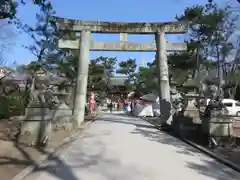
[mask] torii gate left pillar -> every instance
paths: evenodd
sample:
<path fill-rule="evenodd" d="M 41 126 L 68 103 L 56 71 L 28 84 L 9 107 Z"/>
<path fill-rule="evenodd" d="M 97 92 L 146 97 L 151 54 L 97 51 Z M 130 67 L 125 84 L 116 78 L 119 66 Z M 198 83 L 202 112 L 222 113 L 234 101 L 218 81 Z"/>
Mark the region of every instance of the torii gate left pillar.
<path fill-rule="evenodd" d="M 82 30 L 79 42 L 79 51 L 78 70 L 77 72 L 75 96 L 73 113 L 74 117 L 79 126 L 81 124 L 83 119 L 84 119 L 85 110 L 86 98 L 87 93 L 88 73 L 89 66 L 90 54 L 91 32 L 89 30 Z"/>

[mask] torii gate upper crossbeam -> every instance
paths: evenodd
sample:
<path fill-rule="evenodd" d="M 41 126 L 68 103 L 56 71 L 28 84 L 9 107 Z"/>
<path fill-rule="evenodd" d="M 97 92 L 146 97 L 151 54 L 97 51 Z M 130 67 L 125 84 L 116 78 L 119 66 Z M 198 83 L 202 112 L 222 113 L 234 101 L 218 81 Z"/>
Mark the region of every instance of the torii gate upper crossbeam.
<path fill-rule="evenodd" d="M 94 33 L 119 33 L 140 34 L 153 34 L 159 31 L 163 31 L 167 34 L 183 34 L 187 32 L 188 27 L 187 23 L 183 22 L 148 22 L 150 23 L 142 22 L 115 22 L 93 21 L 85 21 L 70 19 L 55 17 L 54 17 L 56 20 L 58 28 L 62 30 L 76 31 L 80 31 L 84 29 L 86 29 Z"/>

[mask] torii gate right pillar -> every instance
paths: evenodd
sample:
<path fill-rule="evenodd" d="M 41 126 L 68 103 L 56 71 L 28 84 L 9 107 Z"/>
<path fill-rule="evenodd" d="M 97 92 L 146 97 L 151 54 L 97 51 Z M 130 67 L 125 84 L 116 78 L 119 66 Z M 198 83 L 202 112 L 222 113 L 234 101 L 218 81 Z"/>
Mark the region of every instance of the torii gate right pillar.
<path fill-rule="evenodd" d="M 157 49 L 156 54 L 156 64 L 158 72 L 159 85 L 158 89 L 159 95 L 159 99 L 161 115 L 161 123 L 164 124 L 171 125 L 172 121 L 171 107 L 170 94 L 170 88 L 169 81 L 168 68 L 166 42 L 165 33 L 162 29 L 155 34 L 156 46 Z"/>

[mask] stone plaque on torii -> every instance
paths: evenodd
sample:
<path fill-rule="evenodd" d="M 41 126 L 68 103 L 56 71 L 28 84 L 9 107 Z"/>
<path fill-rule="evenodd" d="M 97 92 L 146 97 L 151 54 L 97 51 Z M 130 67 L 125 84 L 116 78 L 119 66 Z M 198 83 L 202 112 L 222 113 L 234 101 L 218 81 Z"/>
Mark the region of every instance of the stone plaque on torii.
<path fill-rule="evenodd" d="M 91 21 L 82 21 L 78 20 L 55 17 L 59 29 L 66 32 L 80 32 L 80 40 L 70 41 L 72 40 L 59 40 L 59 48 L 72 49 L 79 49 L 79 56 L 77 81 L 74 110 L 74 119 L 80 124 L 84 119 L 84 114 L 86 99 L 88 72 L 88 66 L 90 59 L 90 51 L 119 51 L 156 52 L 156 58 L 159 77 L 159 93 L 162 118 L 163 118 L 163 123 L 171 124 L 172 118 L 171 113 L 170 90 L 168 72 L 167 55 L 166 51 L 184 51 L 188 48 L 185 43 L 170 43 L 166 41 L 165 34 L 184 34 L 187 30 L 188 25 L 184 22 L 144 23 L 146 22 L 113 22 Z M 120 33 L 120 42 L 96 42 L 91 39 L 91 33 Z M 155 43 L 149 43 L 143 42 L 139 43 L 133 42 L 128 42 L 128 34 L 155 34 Z"/>

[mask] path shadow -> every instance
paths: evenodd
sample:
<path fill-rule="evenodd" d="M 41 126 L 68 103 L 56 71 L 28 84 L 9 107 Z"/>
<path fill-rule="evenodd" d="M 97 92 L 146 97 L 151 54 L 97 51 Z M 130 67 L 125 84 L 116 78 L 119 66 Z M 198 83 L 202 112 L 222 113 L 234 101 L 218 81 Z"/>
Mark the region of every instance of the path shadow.
<path fill-rule="evenodd" d="M 116 118 L 114 119 L 113 120 L 112 115 L 108 116 L 107 115 L 103 117 L 97 119 L 97 121 L 104 121 L 115 123 L 128 124 L 136 126 L 136 127 L 149 128 L 155 129 L 155 126 L 149 123 L 144 122 L 142 119 L 134 117 L 127 115 L 123 114 L 125 115 L 120 114 L 114 114 L 114 116 L 116 115 Z"/>
<path fill-rule="evenodd" d="M 72 170 L 72 168 L 67 165 L 60 157 L 54 154 L 49 154 L 49 155 L 46 161 L 47 165 L 36 165 L 33 172 L 31 173 L 40 172 L 46 172 L 56 177 L 60 180 L 79 180 Z M 48 154 L 47 152 L 44 153 Z M 51 163 L 48 162 L 50 161 Z"/>
<path fill-rule="evenodd" d="M 186 154 L 194 156 L 196 153 L 200 153 L 201 152 L 192 147 L 185 144 L 185 143 L 178 139 L 170 135 L 166 135 L 165 132 L 161 131 L 155 127 L 153 125 L 152 129 L 146 129 L 140 126 L 139 126 L 132 132 L 130 133 L 135 134 L 139 134 L 143 136 L 149 140 L 170 146 L 176 147 L 176 152 Z"/>
<path fill-rule="evenodd" d="M 14 148 L 16 148 L 24 158 L 22 159 L 15 158 L 6 156 L 0 156 L 0 165 L 7 166 L 15 166 L 19 168 L 23 167 L 30 166 L 30 165 L 34 167 L 34 171 L 39 170 L 37 171 L 41 170 L 46 172 L 54 176 L 58 177 L 59 180 L 79 180 L 73 173 L 70 167 L 63 162 L 60 158 L 53 153 L 44 149 L 44 148 L 35 147 L 35 151 L 36 149 L 41 155 L 45 155 L 53 161 L 55 165 L 55 167 L 62 167 L 60 168 L 64 169 L 64 173 L 56 174 L 55 172 L 48 168 L 42 168 L 40 164 L 33 158 L 32 158 L 30 154 L 25 150 L 26 146 L 22 144 L 15 142 L 14 143 Z M 59 149 L 64 148 L 69 144 L 76 140 L 76 136 L 74 140 L 74 138 L 71 139 L 67 142 L 58 147 L 57 150 L 61 150 Z"/>
<path fill-rule="evenodd" d="M 122 171 L 122 163 L 120 159 L 116 158 L 115 153 L 112 154 L 106 151 L 106 144 L 100 139 L 96 140 L 96 136 L 85 136 L 84 141 L 89 143 L 84 144 L 83 146 L 79 146 L 78 142 L 74 143 L 71 148 L 67 152 L 63 152 L 60 156 L 53 155 L 48 158 L 46 165 L 43 164 L 42 166 L 35 169 L 35 172 L 47 172 L 53 174 L 60 179 L 75 180 L 77 175 L 78 179 L 79 180 L 92 177 L 96 177 L 92 179 L 108 179 L 106 180 L 115 179 L 133 179 L 132 176 L 133 176 L 132 172 L 137 170 L 133 167 L 127 165 Z M 73 170 L 74 172 L 70 171 L 68 170 Z M 67 162 L 67 165 L 65 163 L 63 162 Z M 66 170 L 66 165 L 68 168 Z"/>
<path fill-rule="evenodd" d="M 203 160 L 201 157 L 203 153 L 197 149 L 189 145 L 173 136 L 172 135 L 160 130 L 155 127 L 150 129 L 139 126 L 136 126 L 135 130 L 130 133 L 135 134 L 139 134 L 145 138 L 146 138 L 151 141 L 157 142 L 169 146 L 173 146 L 170 148 L 177 152 L 176 153 L 182 154 L 179 156 L 186 156 L 183 158 L 187 160 L 185 165 L 186 167 L 206 176 L 206 177 L 211 178 L 215 180 L 235 180 L 240 179 L 240 174 L 235 171 L 232 169 L 220 163 L 216 160 L 209 157 L 209 160 L 208 158 L 204 156 Z M 194 159 L 197 158 L 197 161 L 193 160 L 194 161 L 190 161 L 190 159 Z"/>
<path fill-rule="evenodd" d="M 201 174 L 205 175 L 205 176 L 213 178 L 217 180 L 236 180 L 240 179 L 240 175 L 232 172 L 234 171 L 226 166 L 224 166 L 216 161 L 206 160 L 202 160 L 202 164 L 198 164 L 191 162 L 187 162 L 187 164 L 186 166 L 191 169 L 193 169 L 197 171 Z"/>

